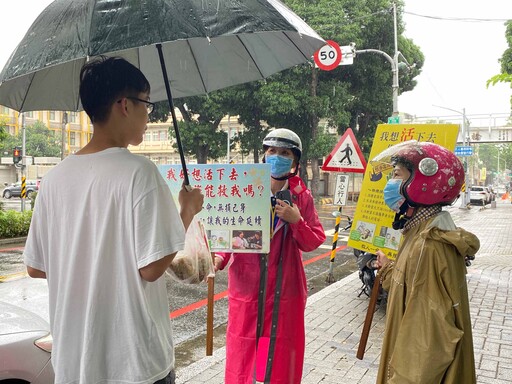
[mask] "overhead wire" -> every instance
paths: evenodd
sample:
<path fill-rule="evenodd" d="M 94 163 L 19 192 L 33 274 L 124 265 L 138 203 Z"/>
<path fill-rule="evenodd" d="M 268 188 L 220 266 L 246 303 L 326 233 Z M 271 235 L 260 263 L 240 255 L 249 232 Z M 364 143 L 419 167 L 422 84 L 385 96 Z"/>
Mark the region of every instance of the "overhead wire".
<path fill-rule="evenodd" d="M 444 17 L 438 16 L 424 15 L 418 14 L 413 12 L 403 11 L 404 14 L 408 14 L 414 16 L 426 18 L 431 19 L 447 21 L 466 22 L 499 22 L 501 23 L 506 22 L 512 20 L 512 19 L 493 19 L 479 18 L 457 17 Z"/>

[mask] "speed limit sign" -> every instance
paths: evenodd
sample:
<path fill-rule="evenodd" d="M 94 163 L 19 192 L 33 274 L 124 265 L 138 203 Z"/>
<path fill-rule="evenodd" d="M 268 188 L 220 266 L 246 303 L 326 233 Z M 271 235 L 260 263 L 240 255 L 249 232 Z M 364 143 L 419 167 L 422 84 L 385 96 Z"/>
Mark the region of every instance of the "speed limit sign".
<path fill-rule="evenodd" d="M 327 40 L 325 45 L 315 52 L 314 57 L 315 62 L 320 69 L 328 71 L 336 68 L 340 63 L 342 59 L 342 52 L 340 46 L 335 42 L 331 40 Z"/>

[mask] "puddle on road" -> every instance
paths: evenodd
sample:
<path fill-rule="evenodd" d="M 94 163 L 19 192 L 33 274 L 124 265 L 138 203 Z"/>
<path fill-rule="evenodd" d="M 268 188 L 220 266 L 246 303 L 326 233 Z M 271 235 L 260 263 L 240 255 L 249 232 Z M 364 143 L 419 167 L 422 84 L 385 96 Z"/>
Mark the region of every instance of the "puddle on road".
<path fill-rule="evenodd" d="M 202 335 L 193 339 L 186 341 L 175 346 L 175 365 L 176 371 L 183 369 L 206 356 L 206 335 Z M 213 343 L 213 352 L 220 348 L 224 347 L 225 345 L 226 324 L 224 324 L 214 328 Z"/>

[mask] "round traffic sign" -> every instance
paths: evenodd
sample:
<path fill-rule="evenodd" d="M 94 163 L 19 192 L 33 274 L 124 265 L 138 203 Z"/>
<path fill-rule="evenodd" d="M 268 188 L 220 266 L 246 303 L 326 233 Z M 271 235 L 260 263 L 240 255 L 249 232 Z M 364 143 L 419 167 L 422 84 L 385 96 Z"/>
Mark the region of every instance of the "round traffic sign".
<path fill-rule="evenodd" d="M 342 59 L 342 52 L 340 46 L 336 42 L 331 40 L 327 40 L 325 45 L 315 52 L 314 57 L 315 62 L 320 69 L 329 71 L 337 67 L 340 63 Z"/>

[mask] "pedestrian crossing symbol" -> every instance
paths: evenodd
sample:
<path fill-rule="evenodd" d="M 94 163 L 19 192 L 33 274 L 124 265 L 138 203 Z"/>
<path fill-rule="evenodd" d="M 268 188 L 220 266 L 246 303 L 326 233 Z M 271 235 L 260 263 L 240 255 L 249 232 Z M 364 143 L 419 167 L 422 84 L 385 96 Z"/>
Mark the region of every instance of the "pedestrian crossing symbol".
<path fill-rule="evenodd" d="M 328 171 L 341 172 L 364 173 L 366 166 L 366 161 L 359 146 L 351 128 L 347 128 L 347 130 L 336 145 L 331 153 L 325 160 L 321 170 Z"/>

